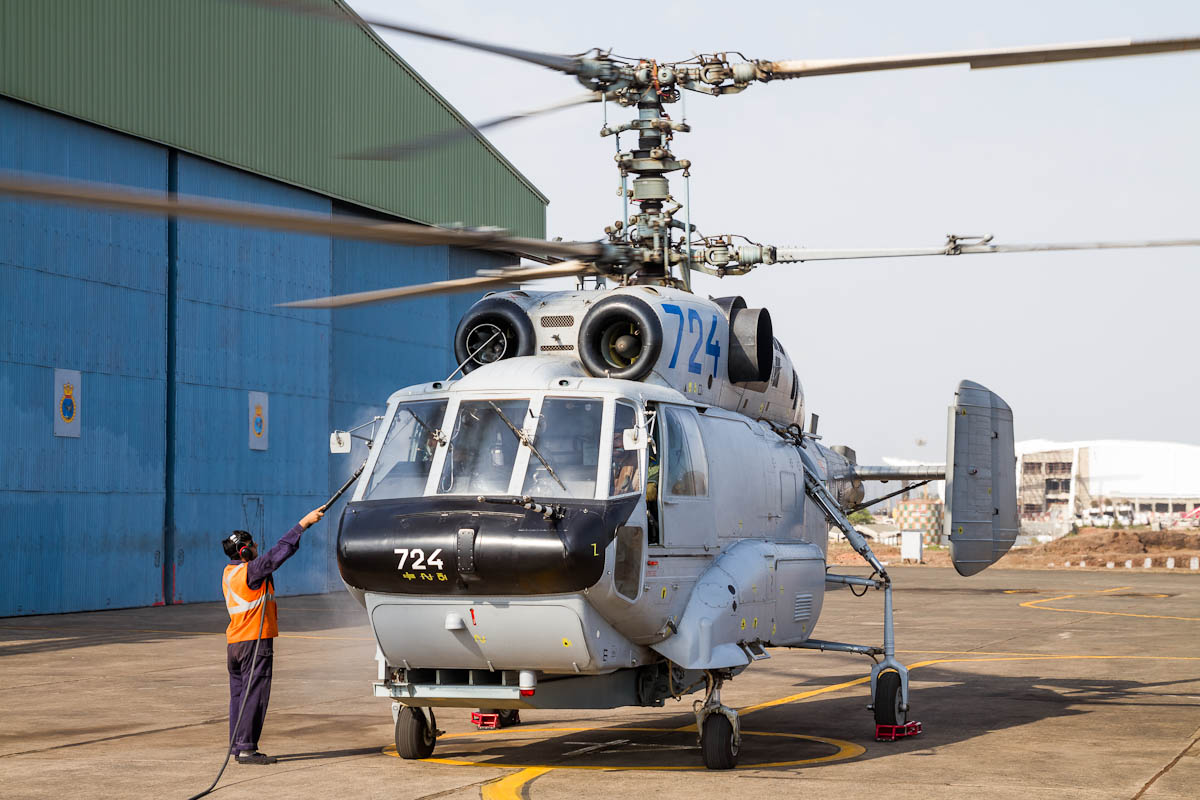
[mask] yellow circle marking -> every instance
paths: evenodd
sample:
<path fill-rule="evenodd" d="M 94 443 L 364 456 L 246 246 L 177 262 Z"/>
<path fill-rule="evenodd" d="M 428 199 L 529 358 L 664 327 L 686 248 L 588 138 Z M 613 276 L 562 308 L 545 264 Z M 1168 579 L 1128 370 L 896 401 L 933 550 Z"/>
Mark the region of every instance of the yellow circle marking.
<path fill-rule="evenodd" d="M 564 638 L 563 637 L 562 642 L 563 647 L 568 647 L 568 649 L 571 645 L 570 639 Z"/>
<path fill-rule="evenodd" d="M 828 755 L 804 759 L 763 763 L 739 764 L 736 769 L 780 768 L 847 760 L 858 757 L 866 752 L 866 748 L 853 742 L 805 734 L 748 731 L 742 730 L 741 735 L 796 739 L 826 744 L 836 748 L 836 752 Z M 624 766 L 519 764 L 506 762 L 481 762 L 462 759 L 431 757 L 420 761 L 450 765 L 518 769 L 539 769 L 543 768 L 600 771 L 705 771 L 704 766 Z M 557 727 L 520 729 L 518 733 L 573 733 L 593 731 L 624 732 L 630 731 L 660 733 L 679 732 L 672 729 L 660 728 L 626 727 L 612 728 Z M 471 731 L 441 735 L 442 739 L 469 737 L 514 731 L 500 729 L 492 731 Z M 381 753 L 394 757 L 399 757 L 394 744 L 383 747 Z"/>

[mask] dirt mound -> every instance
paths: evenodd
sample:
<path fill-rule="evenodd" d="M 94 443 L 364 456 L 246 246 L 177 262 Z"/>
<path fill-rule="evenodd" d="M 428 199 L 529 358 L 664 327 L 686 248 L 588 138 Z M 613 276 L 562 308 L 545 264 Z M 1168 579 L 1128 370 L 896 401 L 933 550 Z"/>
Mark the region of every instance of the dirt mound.
<path fill-rule="evenodd" d="M 1170 531 L 1146 531 L 1116 530 L 1096 528 L 1082 528 L 1080 532 L 1027 550 L 1028 554 L 1034 556 L 1094 556 L 1116 554 L 1130 556 L 1173 552 L 1200 551 L 1200 534 Z"/>

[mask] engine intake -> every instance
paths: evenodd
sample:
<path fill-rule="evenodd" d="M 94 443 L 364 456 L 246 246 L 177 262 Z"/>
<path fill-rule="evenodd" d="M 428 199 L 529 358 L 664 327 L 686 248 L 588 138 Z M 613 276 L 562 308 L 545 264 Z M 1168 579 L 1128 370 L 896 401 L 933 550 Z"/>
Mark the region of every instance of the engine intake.
<path fill-rule="evenodd" d="M 604 376 L 616 379 L 641 380 L 650 374 L 662 351 L 663 335 L 661 322 L 649 304 L 639 298 L 626 295 L 619 295 L 602 299 L 591 308 L 582 321 L 579 334 L 579 351 L 581 360 L 590 374 L 596 377 Z"/>
<path fill-rule="evenodd" d="M 466 313 L 457 326 L 454 341 L 455 356 L 464 374 L 486 364 L 513 357 L 534 355 L 535 349 L 535 332 L 530 318 L 518 304 L 505 297 L 489 297 L 478 302 Z"/>

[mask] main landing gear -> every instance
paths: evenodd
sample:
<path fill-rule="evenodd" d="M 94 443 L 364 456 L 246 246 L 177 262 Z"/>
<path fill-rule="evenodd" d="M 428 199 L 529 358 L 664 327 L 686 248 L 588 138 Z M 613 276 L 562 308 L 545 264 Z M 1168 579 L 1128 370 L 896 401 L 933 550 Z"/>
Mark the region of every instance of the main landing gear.
<path fill-rule="evenodd" d="M 855 653 L 869 656 L 876 662 L 872 668 L 870 682 L 872 702 L 866 707 L 874 714 L 876 726 L 905 726 L 908 720 L 909 708 L 909 689 L 908 670 L 895 657 L 895 647 L 892 590 L 890 581 L 873 577 L 866 578 L 826 573 L 826 583 L 878 589 L 884 591 L 884 641 L 882 647 L 810 639 L 793 647 L 829 651 Z"/>
<path fill-rule="evenodd" d="M 737 711 L 721 704 L 720 695 L 721 686 L 727 675 L 711 670 L 706 672 L 706 695 L 703 701 L 697 701 L 694 707 L 697 728 L 703 760 L 707 768 L 717 770 L 731 769 L 736 766 L 740 747 L 740 725 Z"/>

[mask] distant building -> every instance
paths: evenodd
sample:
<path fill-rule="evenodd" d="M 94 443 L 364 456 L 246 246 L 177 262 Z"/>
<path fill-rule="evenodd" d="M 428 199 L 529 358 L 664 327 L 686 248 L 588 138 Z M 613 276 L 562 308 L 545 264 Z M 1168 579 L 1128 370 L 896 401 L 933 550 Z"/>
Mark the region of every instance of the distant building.
<path fill-rule="evenodd" d="M 1175 443 L 1107 440 L 1100 441 L 1060 442 L 1035 440 L 1017 443 L 1018 497 L 1020 515 L 1023 523 L 1056 523 L 1067 525 L 1076 520 L 1086 523 L 1111 524 L 1114 520 L 1124 524 L 1173 524 L 1200 507 L 1200 446 Z"/>
<path fill-rule="evenodd" d="M 944 503 L 939 497 L 908 498 L 897 503 L 893 513 L 895 521 L 900 530 L 915 530 L 923 532 L 923 539 L 928 544 L 938 544 L 942 535 L 944 515 Z"/>

